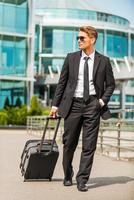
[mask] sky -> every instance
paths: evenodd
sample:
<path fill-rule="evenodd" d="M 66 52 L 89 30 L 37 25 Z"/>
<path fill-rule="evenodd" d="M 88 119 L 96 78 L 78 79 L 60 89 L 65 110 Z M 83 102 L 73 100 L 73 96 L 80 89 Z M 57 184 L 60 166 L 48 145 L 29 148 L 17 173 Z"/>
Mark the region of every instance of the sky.
<path fill-rule="evenodd" d="M 129 20 L 130 21 L 132 26 L 134 27 L 134 0 L 92 0 L 88 0 L 91 1 L 91 4 L 95 5 L 99 8 L 107 12 L 121 16 Z"/>

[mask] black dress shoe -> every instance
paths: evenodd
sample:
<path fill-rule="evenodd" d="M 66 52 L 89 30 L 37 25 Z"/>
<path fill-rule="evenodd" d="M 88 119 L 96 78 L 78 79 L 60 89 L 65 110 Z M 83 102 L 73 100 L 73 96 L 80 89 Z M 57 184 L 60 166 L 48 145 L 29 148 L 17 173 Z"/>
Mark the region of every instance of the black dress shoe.
<path fill-rule="evenodd" d="M 65 185 L 63 186 L 69 186 L 73 185 L 72 178 L 74 174 L 74 172 L 72 170 L 71 177 L 67 178 L 64 178 L 63 184 Z"/>
<path fill-rule="evenodd" d="M 83 183 L 78 183 L 77 186 L 78 191 L 84 192 L 88 191 L 88 187 Z"/>
<path fill-rule="evenodd" d="M 65 179 L 64 180 L 63 182 L 64 186 L 70 186 L 74 183 L 72 183 L 72 178 L 68 179 L 69 180 Z"/>

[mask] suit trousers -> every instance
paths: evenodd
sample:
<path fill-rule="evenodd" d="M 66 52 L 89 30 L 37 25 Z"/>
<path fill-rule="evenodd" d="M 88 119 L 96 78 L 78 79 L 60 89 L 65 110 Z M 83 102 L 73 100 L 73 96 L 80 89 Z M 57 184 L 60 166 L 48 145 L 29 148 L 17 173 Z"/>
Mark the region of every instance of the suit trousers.
<path fill-rule="evenodd" d="M 99 102 L 96 96 L 90 96 L 89 101 L 85 103 L 82 98 L 74 98 L 72 104 L 70 111 L 68 115 L 64 120 L 64 124 L 63 145 L 63 167 L 65 178 L 68 179 L 73 175 L 73 170 L 72 163 L 75 150 L 77 146 L 80 134 L 82 129 L 83 129 L 82 134 L 82 149 L 79 167 L 78 174 L 77 172 L 76 179 L 77 183 L 81 182 L 82 183 L 87 183 L 87 182 L 89 178 L 92 166 L 94 154 L 95 153 L 98 135 L 100 120 L 100 115 L 101 107 Z"/>

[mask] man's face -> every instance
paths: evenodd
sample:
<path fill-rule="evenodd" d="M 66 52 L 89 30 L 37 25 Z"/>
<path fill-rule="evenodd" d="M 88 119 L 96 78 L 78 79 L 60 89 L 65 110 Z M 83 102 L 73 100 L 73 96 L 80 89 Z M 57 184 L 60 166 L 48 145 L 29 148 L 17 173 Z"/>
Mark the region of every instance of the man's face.
<path fill-rule="evenodd" d="M 79 49 L 84 50 L 91 48 L 94 46 L 95 38 L 93 37 L 89 37 L 88 34 L 82 31 L 79 31 L 78 36 L 77 38 L 78 42 Z"/>

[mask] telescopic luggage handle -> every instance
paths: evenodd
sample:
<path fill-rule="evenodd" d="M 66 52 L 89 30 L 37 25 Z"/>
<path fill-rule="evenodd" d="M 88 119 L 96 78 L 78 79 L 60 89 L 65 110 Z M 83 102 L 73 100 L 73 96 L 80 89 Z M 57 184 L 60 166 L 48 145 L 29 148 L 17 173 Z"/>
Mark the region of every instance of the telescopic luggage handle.
<path fill-rule="evenodd" d="M 60 123 L 61 117 L 60 116 L 52 117 L 53 116 L 50 116 L 46 117 L 46 122 L 45 126 L 41 140 L 41 141 L 39 145 L 38 152 L 40 153 L 42 149 L 43 144 L 45 137 L 48 126 L 48 124 L 50 119 L 53 120 L 58 120 L 57 123 L 55 131 L 52 142 L 50 152 L 53 150 L 54 143 L 57 135 L 58 130 Z"/>

